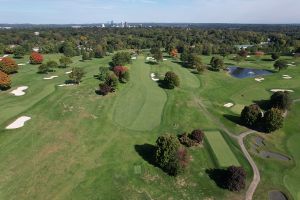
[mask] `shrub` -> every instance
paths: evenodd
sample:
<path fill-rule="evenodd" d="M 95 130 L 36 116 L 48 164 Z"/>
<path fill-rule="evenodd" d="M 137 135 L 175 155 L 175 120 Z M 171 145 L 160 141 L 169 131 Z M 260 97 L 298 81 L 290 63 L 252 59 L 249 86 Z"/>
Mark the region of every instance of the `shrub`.
<path fill-rule="evenodd" d="M 72 59 L 70 57 L 62 56 L 59 60 L 60 63 L 63 68 L 66 68 L 69 64 L 73 63 Z"/>
<path fill-rule="evenodd" d="M 231 191 L 240 191 L 245 188 L 246 184 L 246 173 L 244 169 L 242 167 L 230 166 L 229 168 L 228 166 L 227 173 L 228 177 L 227 182 L 227 188 Z"/>
<path fill-rule="evenodd" d="M 95 57 L 98 58 L 103 58 L 105 56 L 105 52 L 102 47 L 103 46 L 98 45 L 95 50 Z"/>
<path fill-rule="evenodd" d="M 19 46 L 15 48 L 14 51 L 14 57 L 17 58 L 23 58 L 25 54 L 25 49 L 23 47 Z"/>
<path fill-rule="evenodd" d="M 14 59 L 13 59 L 9 57 L 7 57 L 3 58 L 0 62 L 0 71 L 2 71 L 7 74 L 11 74 L 17 72 L 18 70 L 18 66 Z"/>
<path fill-rule="evenodd" d="M 275 108 L 271 108 L 271 109 L 267 111 L 264 115 L 263 120 L 265 131 L 268 133 L 270 133 L 279 129 L 282 128 L 284 119 L 282 115 L 282 111 L 279 109 Z"/>
<path fill-rule="evenodd" d="M 262 51 L 256 51 L 255 54 L 256 57 L 261 57 L 265 55 L 266 54 Z"/>
<path fill-rule="evenodd" d="M 41 64 L 38 69 L 38 73 L 48 73 L 49 71 L 49 66 L 46 64 Z"/>
<path fill-rule="evenodd" d="M 55 61 L 51 61 L 53 60 L 49 61 L 46 63 L 47 65 L 50 69 L 57 68 L 58 67 L 58 63 Z"/>
<path fill-rule="evenodd" d="M 180 85 L 180 81 L 178 75 L 173 72 L 170 71 L 165 74 L 164 83 L 166 87 L 170 89 L 174 89 L 175 87 L 179 87 Z"/>
<path fill-rule="evenodd" d="M 10 88 L 11 84 L 11 80 L 9 76 L 10 75 L 8 75 L 5 73 L 1 71 L 0 72 L 0 90 L 6 90 Z"/>
<path fill-rule="evenodd" d="M 124 66 L 115 66 L 113 69 L 114 72 L 117 77 L 120 78 L 123 73 L 128 70 L 128 68 Z"/>
<path fill-rule="evenodd" d="M 261 120 L 262 116 L 262 112 L 260 108 L 257 104 L 253 104 L 249 106 L 245 106 L 241 113 L 241 120 L 244 125 L 252 127 L 253 126 L 254 126 Z"/>
<path fill-rule="evenodd" d="M 156 163 L 169 174 L 175 176 L 182 172 L 186 166 L 187 160 L 187 154 L 185 150 L 183 150 L 177 138 L 171 135 L 163 135 L 165 136 L 161 136 L 157 139 L 156 144 L 157 148 L 155 157 L 156 159 Z"/>
<path fill-rule="evenodd" d="M 73 69 L 72 67 L 72 71 L 69 75 L 70 80 L 71 79 L 73 83 L 79 84 L 85 73 L 83 69 L 78 67 L 74 67 Z"/>
<path fill-rule="evenodd" d="M 194 130 L 191 132 L 191 136 L 190 136 L 192 140 L 198 143 L 202 143 L 204 138 L 204 132 L 201 130 L 199 129 L 195 129 L 197 130 Z"/>
<path fill-rule="evenodd" d="M 237 54 L 240 56 L 244 58 L 246 58 L 248 56 L 248 52 L 246 50 L 242 50 Z"/>
<path fill-rule="evenodd" d="M 178 51 L 175 47 L 175 49 L 172 49 L 169 54 L 170 54 L 171 57 L 176 58 L 178 57 Z"/>
<path fill-rule="evenodd" d="M 292 100 L 289 93 L 288 92 L 284 92 L 278 91 L 280 92 L 276 92 L 271 96 L 270 101 L 271 108 L 272 107 L 277 108 L 282 110 L 286 110 L 289 109 L 292 103 Z"/>
<path fill-rule="evenodd" d="M 100 87 L 99 92 L 101 95 L 105 96 L 109 93 L 114 91 L 114 89 L 110 86 L 105 83 L 102 83 L 98 86 Z"/>
<path fill-rule="evenodd" d="M 179 135 L 179 140 L 181 144 L 187 147 L 190 147 L 195 146 L 195 141 L 194 141 L 189 137 L 187 133 L 183 133 L 182 135 Z"/>
<path fill-rule="evenodd" d="M 42 63 L 44 58 L 43 57 L 40 53 L 34 52 L 32 52 L 30 56 L 30 63 L 33 64 L 41 64 Z"/>

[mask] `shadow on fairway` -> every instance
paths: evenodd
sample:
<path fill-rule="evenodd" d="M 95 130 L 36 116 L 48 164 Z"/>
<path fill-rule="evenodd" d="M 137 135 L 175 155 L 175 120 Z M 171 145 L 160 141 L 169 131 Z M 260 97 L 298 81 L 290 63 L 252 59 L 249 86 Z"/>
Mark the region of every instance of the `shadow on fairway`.
<path fill-rule="evenodd" d="M 232 115 L 224 114 L 223 116 L 230 121 L 236 124 L 243 126 L 243 125 L 240 119 L 240 116 Z"/>
<path fill-rule="evenodd" d="M 211 179 L 215 182 L 218 187 L 225 189 L 227 189 L 227 178 L 228 180 L 227 170 L 223 169 L 207 169 L 206 172 L 210 178 Z"/>
<path fill-rule="evenodd" d="M 144 144 L 142 145 L 135 145 L 134 148 L 135 146 L 135 151 L 146 161 L 150 164 L 156 167 L 158 167 L 158 166 L 155 161 L 155 157 L 156 147 L 154 145 L 148 144 Z"/>
<path fill-rule="evenodd" d="M 265 111 L 271 108 L 270 101 L 268 100 L 259 100 L 257 101 L 253 101 L 253 103 L 257 104 L 261 109 Z"/>

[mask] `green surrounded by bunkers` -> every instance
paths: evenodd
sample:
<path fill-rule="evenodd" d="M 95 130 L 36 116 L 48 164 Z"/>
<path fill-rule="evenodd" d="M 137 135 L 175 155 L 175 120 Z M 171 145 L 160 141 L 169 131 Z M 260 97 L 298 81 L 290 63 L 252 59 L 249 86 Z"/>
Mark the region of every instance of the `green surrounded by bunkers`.
<path fill-rule="evenodd" d="M 236 166 L 240 166 L 239 162 L 238 161 L 233 153 L 222 135 L 219 131 L 210 131 L 206 132 L 206 138 L 213 153 L 216 158 L 217 162 L 220 167 Z"/>

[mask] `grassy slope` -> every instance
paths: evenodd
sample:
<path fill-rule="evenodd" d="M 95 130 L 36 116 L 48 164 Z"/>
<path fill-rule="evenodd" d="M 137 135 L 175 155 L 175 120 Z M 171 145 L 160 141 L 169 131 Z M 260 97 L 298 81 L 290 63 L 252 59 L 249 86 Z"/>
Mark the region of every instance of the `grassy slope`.
<path fill-rule="evenodd" d="M 99 82 L 92 77 L 97 73 L 99 65 L 107 65 L 110 58 L 100 59 L 81 63 L 76 57 L 73 66 L 82 66 L 88 72 L 82 83 L 78 86 L 59 88 L 54 86 L 63 82 L 67 77 L 63 75 L 66 70 L 59 69 L 50 75 L 60 74 L 60 78 L 47 81 L 42 79 L 41 75 L 36 74 L 36 66 L 23 66 L 19 73 L 14 75 L 14 87 L 21 85 L 26 85 L 30 86 L 28 93 L 22 97 L 9 97 L 8 92 L 0 92 L 0 103 L 4 102 L 7 98 L 11 98 L 16 106 L 7 106 L 8 103 L 0 105 L 1 110 L 7 109 L 0 122 L 1 133 L 0 138 L 0 199 L 98 199 L 102 197 L 113 199 L 143 199 L 147 198 L 164 199 L 168 198 L 181 199 L 202 199 L 206 197 L 214 197 L 218 199 L 240 199 L 241 193 L 231 193 L 225 190 L 218 188 L 205 172 L 206 169 L 216 167 L 209 151 L 205 148 L 189 150 L 192 157 L 191 164 L 186 173 L 176 178 L 170 177 L 160 170 L 147 162 L 147 147 L 155 143 L 156 137 L 166 132 L 176 134 L 197 128 L 210 129 L 217 128 L 215 124 L 207 119 L 201 111 L 195 100 L 199 97 L 199 82 L 202 78 L 191 73 L 186 69 L 181 69 L 179 65 L 169 62 L 161 68 L 165 70 L 183 70 L 186 78 L 182 78 L 182 87 L 173 91 L 160 91 L 166 92 L 167 98 L 163 111 L 160 125 L 152 130 L 136 131 L 124 128 L 115 123 L 115 108 L 120 105 L 120 95 L 134 90 L 134 94 L 141 92 L 140 87 L 131 87 L 145 81 L 145 88 L 153 92 L 157 91 L 150 79 L 149 74 L 139 71 L 139 67 L 149 67 L 153 70 L 159 66 L 146 65 L 139 61 L 134 63 L 131 70 L 133 76 L 141 76 L 140 78 L 132 77 L 132 83 L 125 85 L 115 94 L 104 97 L 95 95 L 95 90 Z M 3 130 L 10 121 L 15 119 L 21 113 L 33 117 L 22 129 L 10 131 Z M 238 149 L 232 144 L 235 153 L 240 162 L 249 172 L 249 167 Z M 150 119 L 144 118 L 140 123 L 144 123 Z M 57 55 L 49 56 L 58 60 Z M 47 87 L 46 93 L 40 96 L 40 95 Z M 123 114 L 125 119 L 128 113 Z M 162 100 L 165 95 L 161 95 Z"/>

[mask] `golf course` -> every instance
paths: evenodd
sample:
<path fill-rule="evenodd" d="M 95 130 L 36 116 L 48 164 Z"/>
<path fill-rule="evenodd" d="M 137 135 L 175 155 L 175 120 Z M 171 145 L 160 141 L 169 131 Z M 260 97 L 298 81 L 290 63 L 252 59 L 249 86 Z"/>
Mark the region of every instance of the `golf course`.
<path fill-rule="evenodd" d="M 269 134 L 254 132 L 241 139 L 259 171 L 260 180 L 252 198 L 256 200 L 268 199 L 268 192 L 274 190 L 282 191 L 289 199 L 300 199 L 300 146 L 298 146 L 300 125 L 300 60 L 291 56 L 280 57 L 293 65 L 284 70 L 274 71 L 274 61 L 269 59 L 270 54 L 259 58 L 254 56 L 237 63 L 231 55 L 224 57 L 224 65 L 255 69 L 264 69 L 273 73 L 263 76 L 264 80 L 260 82 L 253 77 L 240 79 L 232 76 L 226 70 L 216 71 L 207 70 L 199 74 L 194 69 L 186 68 L 179 60 L 164 53 L 164 60 L 157 63 L 148 62 L 146 58 L 150 54 L 148 50 L 143 50 L 127 67 L 130 73 L 130 79 L 126 84 L 120 83 L 116 91 L 105 96 L 97 94 L 99 87 L 99 81 L 96 77 L 99 73 L 99 67 L 109 67 L 113 55 L 82 61 L 80 56 L 71 57 L 73 62 L 68 68 L 58 68 L 47 74 L 37 73 L 39 66 L 26 63 L 30 60 L 28 55 L 16 60 L 19 65 L 19 72 L 11 75 L 12 83 L 10 90 L 0 91 L 0 199 L 30 200 L 37 199 L 51 200 L 56 199 L 203 199 L 226 199 L 231 200 L 244 199 L 254 175 L 253 167 L 239 144 L 240 135 L 250 130 L 237 122 L 243 108 L 248 105 L 266 100 L 273 94 L 272 89 L 293 90 L 290 94 L 293 101 L 291 108 L 287 113 L 283 128 Z M 166 134 L 177 135 L 199 129 L 204 130 L 205 136 L 203 144 L 188 149 L 190 163 L 184 173 L 174 177 L 167 174 L 153 163 L 151 157 L 157 137 Z M 209 170 L 228 167 L 232 165 L 242 166 L 247 173 L 246 188 L 238 192 L 231 192 L 221 187 Z M 172 90 L 162 87 L 159 81 L 154 81 L 151 77 L 152 72 L 162 81 L 167 71 L 177 73 L 181 85 Z M 85 73 L 80 84 L 59 86 L 69 79 L 68 73 L 74 67 L 81 67 Z M 288 157 L 288 161 L 258 156 L 260 151 L 277 152 Z M 31 117 L 21 127 L 14 129 L 6 128 L 21 116 Z M 53 60 L 58 62 L 62 54 L 44 54 L 44 62 Z M 264 138 L 264 145 L 256 149 L 252 148 L 257 137 Z M 24 95 L 16 96 L 10 92 L 22 86 L 29 87 L 22 91 Z M 202 55 L 202 62 L 208 65 L 212 57 Z M 285 79 L 283 75 L 289 75 L 291 79 Z M 233 105 L 227 107 L 228 102 Z"/>

